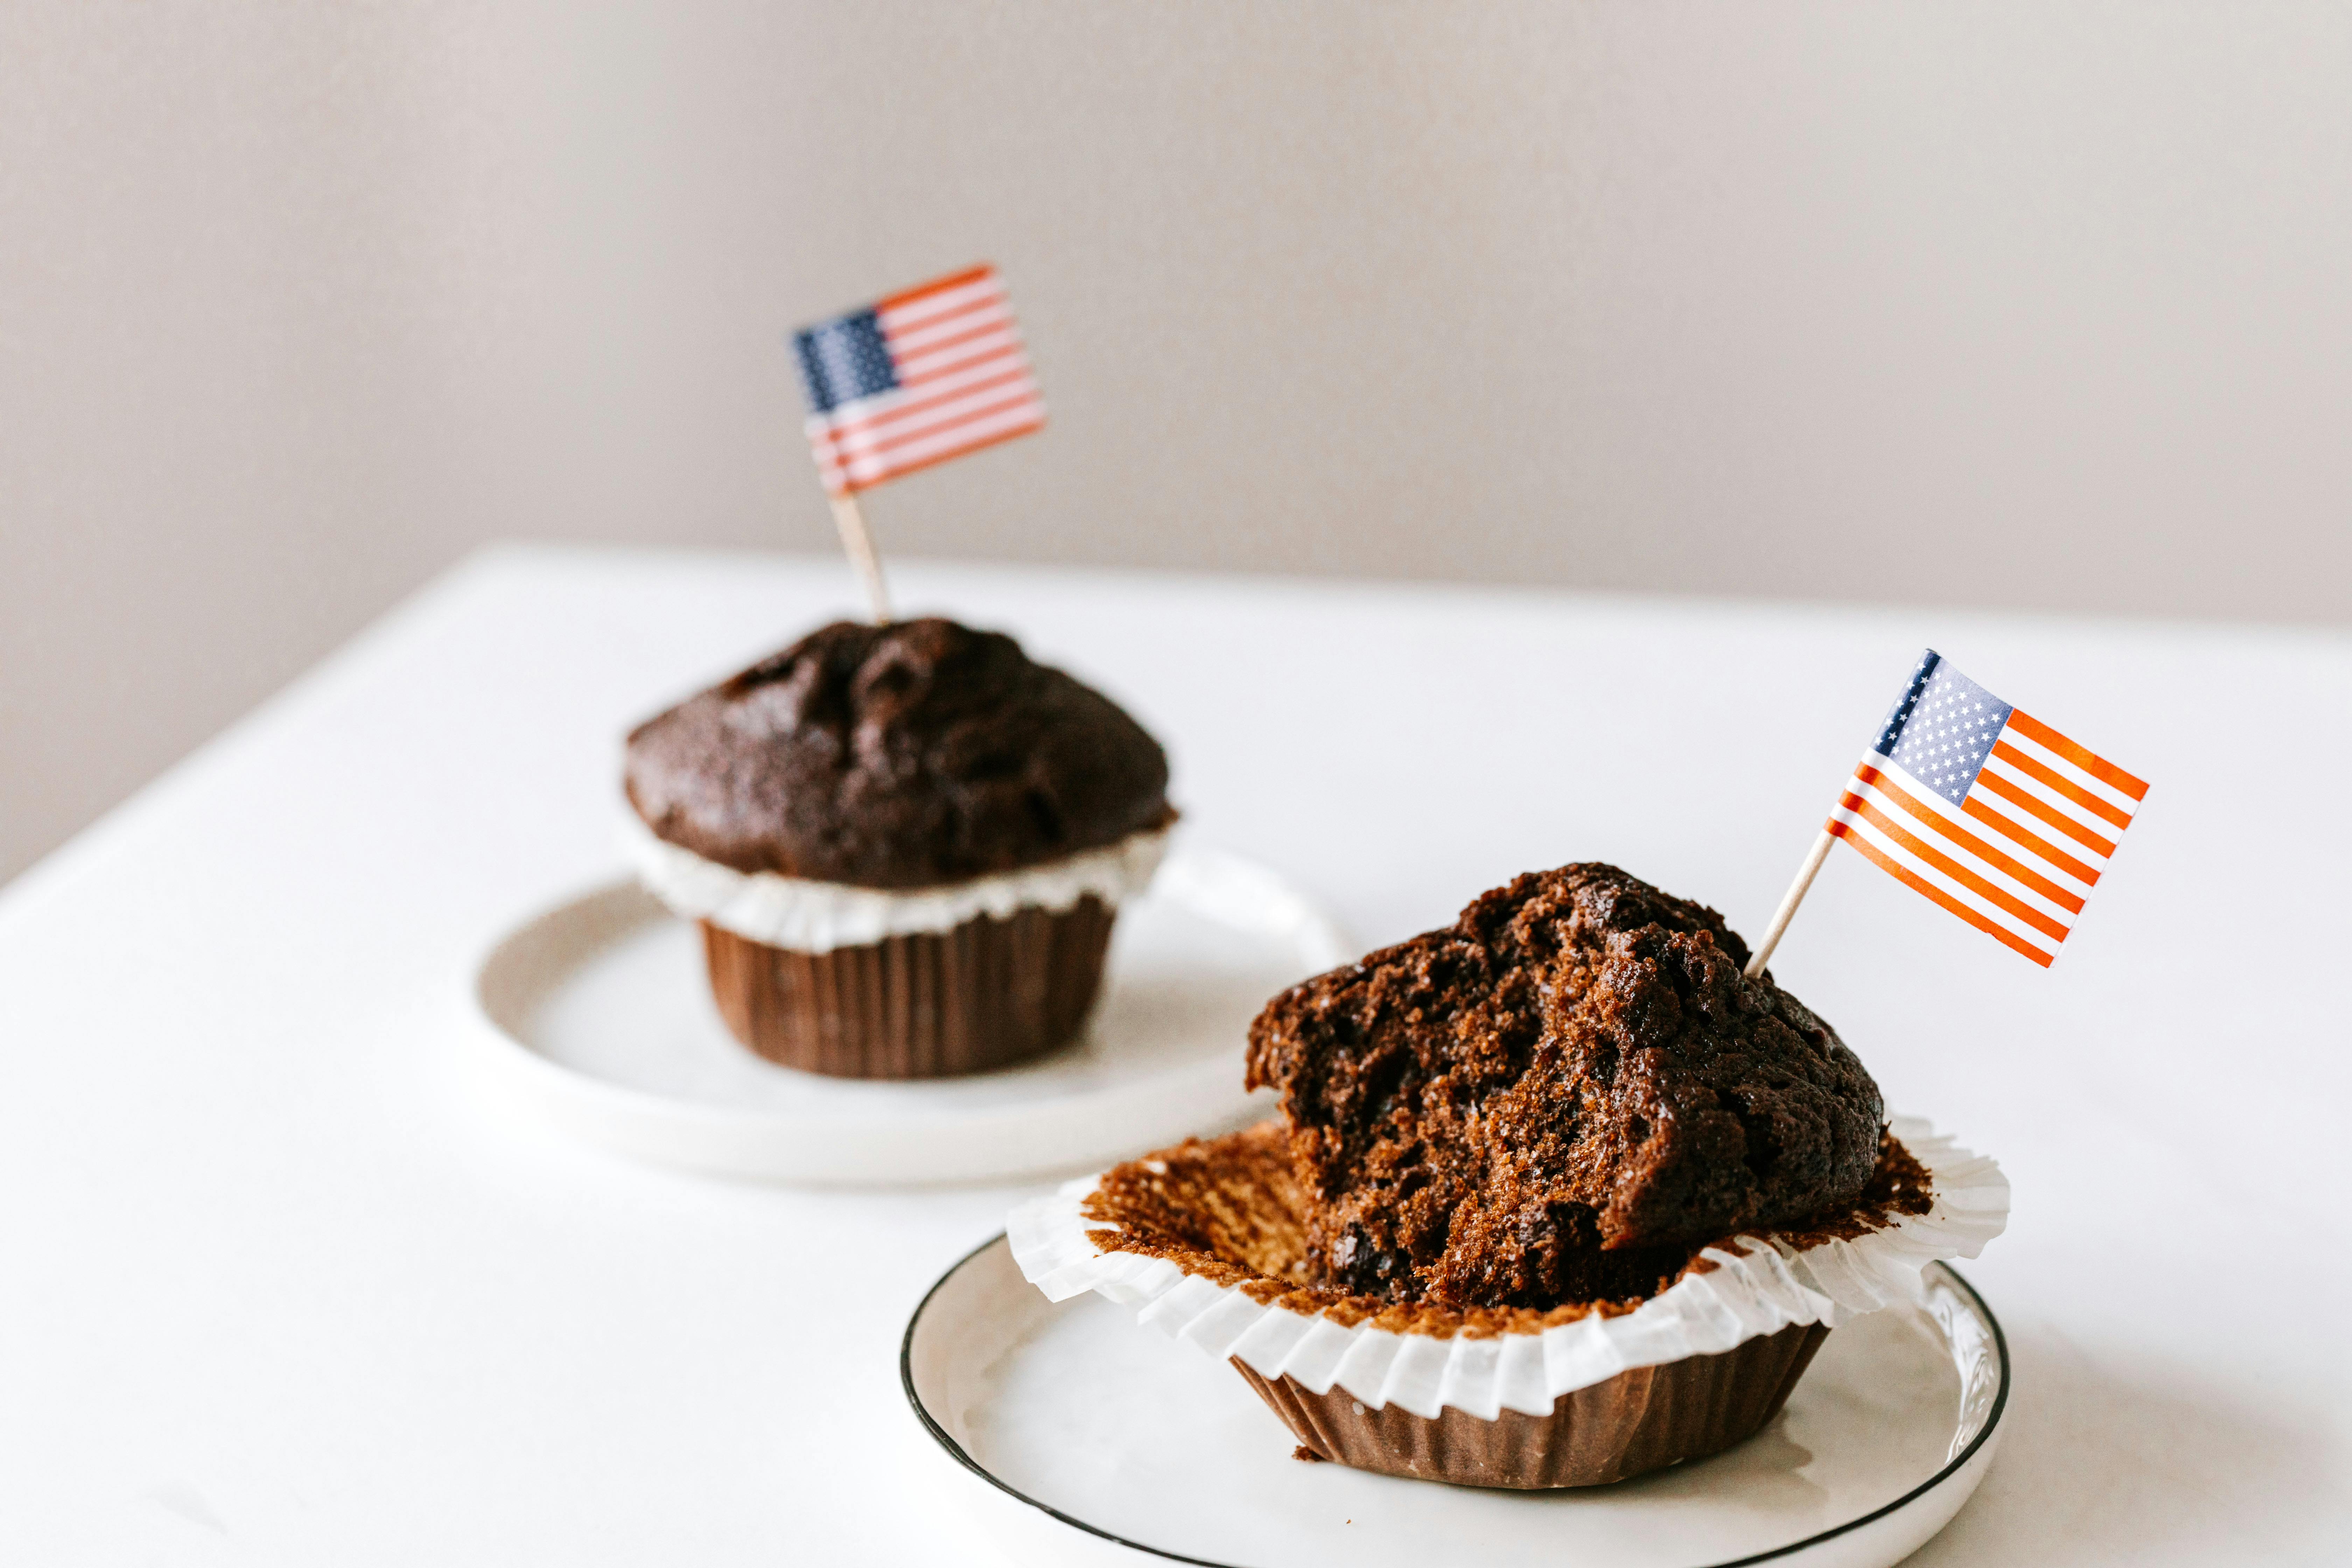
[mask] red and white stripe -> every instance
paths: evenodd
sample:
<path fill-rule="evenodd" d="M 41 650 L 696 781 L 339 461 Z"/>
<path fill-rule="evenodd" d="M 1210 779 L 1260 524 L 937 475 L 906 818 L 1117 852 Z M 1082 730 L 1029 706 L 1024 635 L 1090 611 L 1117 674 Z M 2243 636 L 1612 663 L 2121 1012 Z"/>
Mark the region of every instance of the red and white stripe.
<path fill-rule="evenodd" d="M 1043 427 L 1045 407 L 1021 343 L 1006 295 L 992 268 L 982 266 L 885 300 L 877 309 L 879 323 L 900 384 L 890 391 L 845 404 L 808 420 L 806 427 L 824 483 L 835 495 L 851 493 L 919 468 Z"/>
<path fill-rule="evenodd" d="M 1826 827 L 1883 868 L 1959 917 L 2046 967 L 2052 963 L 2147 791 L 2147 784 L 2021 711 L 2013 710 L 1961 805 L 1957 806 L 1881 754 L 1869 754 L 1857 767 Z"/>

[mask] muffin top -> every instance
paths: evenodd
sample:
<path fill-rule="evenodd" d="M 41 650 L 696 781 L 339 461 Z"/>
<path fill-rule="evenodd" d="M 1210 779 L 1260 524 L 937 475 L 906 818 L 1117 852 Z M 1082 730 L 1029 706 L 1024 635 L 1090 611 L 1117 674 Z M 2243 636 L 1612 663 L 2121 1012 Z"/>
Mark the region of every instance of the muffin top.
<path fill-rule="evenodd" d="M 1749 1227 L 1781 1226 L 1857 1199 L 1880 1160 L 1884 1105 L 1876 1084 L 1832 1029 L 1767 977 L 1742 978 L 1748 948 L 1714 910 L 1670 896 L 1612 866 L 1580 863 L 1521 878 L 1473 901 L 1455 921 L 1292 988 L 1269 1003 L 1250 1031 L 1248 1084 L 1276 1088 L 1308 1205 L 1307 1241 L 1318 1282 L 1354 1293 L 1463 1308 L 1546 1308 L 1622 1292 L 1627 1283 L 1678 1268 L 1692 1247 Z"/>
<path fill-rule="evenodd" d="M 1159 744 L 1113 701 L 1059 670 L 1033 663 L 1012 638 L 936 617 L 878 626 L 836 622 L 645 723 L 627 739 L 625 789 L 634 808 L 658 837 L 732 868 L 881 889 L 922 889 L 1039 865 L 1169 824 L 1167 759 Z"/>

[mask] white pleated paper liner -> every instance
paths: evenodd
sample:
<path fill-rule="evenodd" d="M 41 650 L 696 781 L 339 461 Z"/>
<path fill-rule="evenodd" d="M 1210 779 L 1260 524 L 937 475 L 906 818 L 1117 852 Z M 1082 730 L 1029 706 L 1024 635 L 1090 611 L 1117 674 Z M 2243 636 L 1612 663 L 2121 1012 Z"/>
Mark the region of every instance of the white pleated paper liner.
<path fill-rule="evenodd" d="M 1737 1237 L 1744 1255 L 1712 1247 L 1701 1253 L 1715 1268 L 1685 1277 L 1629 1314 L 1587 1317 L 1534 1332 L 1475 1338 L 1400 1332 L 1257 1303 L 1239 1289 L 1187 1274 L 1171 1259 L 1099 1250 L 1087 1232 L 1107 1227 L 1080 1212 L 1099 1177 L 1082 1178 L 1014 1210 L 1007 1221 L 1011 1249 L 1025 1278 L 1055 1302 L 1092 1289 L 1115 1301 L 1139 1306 L 1139 1319 L 1222 1360 L 1237 1357 L 1270 1381 L 1287 1375 L 1318 1395 L 1337 1384 L 1373 1409 L 1393 1403 L 1413 1415 L 1433 1418 L 1444 1405 L 1491 1421 L 1504 1409 L 1548 1415 L 1559 1396 L 1604 1381 L 1625 1370 L 1720 1352 L 1792 1324 L 1821 1322 L 1832 1328 L 1874 1310 L 1925 1299 L 1920 1272 L 1930 1260 L 1973 1257 L 2006 1226 L 2010 1186 L 1995 1163 L 1935 1133 L 1926 1120 L 1895 1117 L 1891 1130 L 1933 1177 L 1933 1206 L 1856 1238 L 1826 1240 L 1801 1250 L 1772 1236 Z"/>
<path fill-rule="evenodd" d="M 632 811 L 617 816 L 617 840 L 647 889 L 684 920 L 703 920 L 752 942 L 800 952 L 821 952 L 880 942 L 892 936 L 943 933 L 982 915 L 1004 921 L 1026 907 L 1061 913 L 1089 895 L 1112 910 L 1149 887 L 1167 848 L 1170 834 L 1165 827 L 1133 834 L 1114 844 L 1020 869 L 926 889 L 880 889 L 761 872 L 748 874 L 657 837 Z"/>

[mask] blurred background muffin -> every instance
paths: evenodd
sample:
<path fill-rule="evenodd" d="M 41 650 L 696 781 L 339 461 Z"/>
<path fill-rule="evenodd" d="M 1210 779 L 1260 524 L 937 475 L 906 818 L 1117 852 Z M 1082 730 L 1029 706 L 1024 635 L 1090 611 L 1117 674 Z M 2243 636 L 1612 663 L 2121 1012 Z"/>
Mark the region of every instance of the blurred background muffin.
<path fill-rule="evenodd" d="M 630 840 L 645 884 L 678 913 L 701 922 L 714 997 L 730 1030 L 749 1047 L 781 1064 L 839 1076 L 911 1079 L 981 1071 L 1054 1048 L 1074 1037 L 1093 1004 L 1118 905 L 1149 883 L 1173 819 L 1162 748 L 1114 702 L 1061 671 L 1033 663 L 1011 637 L 932 617 L 882 626 L 836 622 L 638 727 L 626 744 L 625 790 L 642 827 Z"/>

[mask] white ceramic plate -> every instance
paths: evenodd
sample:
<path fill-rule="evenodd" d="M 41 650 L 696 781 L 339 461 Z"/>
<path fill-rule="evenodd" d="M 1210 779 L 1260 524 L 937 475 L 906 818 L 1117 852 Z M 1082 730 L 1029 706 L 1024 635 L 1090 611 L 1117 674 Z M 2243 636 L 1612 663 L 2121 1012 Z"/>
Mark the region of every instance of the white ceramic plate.
<path fill-rule="evenodd" d="M 833 1079 L 770 1065 L 728 1035 L 709 994 L 698 932 L 630 882 L 607 886 L 565 902 L 522 925 L 491 948 L 476 977 L 483 1063 L 525 1104 L 572 1133 L 625 1154 L 709 1172 L 810 1184 L 913 1184 L 1007 1179 L 1099 1166 L 1187 1135 L 1223 1131 L 1261 1113 L 1241 1089 L 1245 1027 L 1268 997 L 1286 985 L 1358 956 L 1356 947 L 1301 894 L 1261 866 L 1213 851 L 1181 850 L 1170 856 L 1148 893 L 1120 909 L 1101 999 L 1081 1039 L 1060 1053 L 999 1071 L 950 1079 L 890 1082 Z"/>
<path fill-rule="evenodd" d="M 1377 1568 L 1475 1561 L 1484 1568 L 1572 1563 L 1580 1568 L 1676 1568 L 1769 1563 L 1818 1568 L 1881 1568 L 1906 1557 L 1948 1521 L 1979 1482 L 1996 1445 L 2010 1378 L 2007 1347 L 1983 1300 L 1946 1265 L 1929 1266 L 1929 1308 L 1875 1312 L 1832 1332 L 1780 1415 L 1753 1438 L 1723 1454 L 1610 1487 L 1549 1493 L 1493 1491 L 1412 1481 L 1292 1459 L 1295 1438 L 1228 1366 L 1136 1322 L 1131 1311 L 1090 1293 L 1055 1306 L 1023 1279 L 1001 1236 L 948 1271 L 916 1311 L 902 1344 L 902 1379 L 913 1408 L 959 1476 L 957 1490 L 982 1529 L 1016 1562 L 1030 1564 L 1138 1564 L 1151 1556 L 1229 1568 Z"/>

